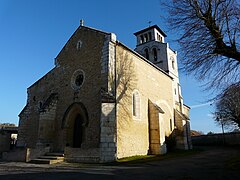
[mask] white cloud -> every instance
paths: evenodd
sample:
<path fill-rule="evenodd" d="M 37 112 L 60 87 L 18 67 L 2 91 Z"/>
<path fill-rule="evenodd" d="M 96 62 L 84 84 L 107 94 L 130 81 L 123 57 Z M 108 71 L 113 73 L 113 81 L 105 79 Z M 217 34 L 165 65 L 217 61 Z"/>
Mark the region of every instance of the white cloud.
<path fill-rule="evenodd" d="M 215 117 L 214 114 L 208 113 L 210 114 L 207 114 L 208 117 L 213 118 Z"/>

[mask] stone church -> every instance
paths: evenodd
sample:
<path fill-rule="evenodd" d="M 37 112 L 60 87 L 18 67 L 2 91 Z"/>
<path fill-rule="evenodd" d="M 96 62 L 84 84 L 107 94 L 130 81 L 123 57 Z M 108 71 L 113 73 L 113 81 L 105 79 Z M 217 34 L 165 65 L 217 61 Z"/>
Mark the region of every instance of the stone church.
<path fill-rule="evenodd" d="M 55 59 L 55 67 L 27 89 L 28 96 L 26 105 L 19 115 L 19 130 L 17 146 L 28 148 L 32 157 L 43 154 L 47 151 L 64 153 L 65 161 L 86 162 L 107 162 L 128 156 L 152 154 L 166 154 L 172 142 L 177 149 L 191 149 L 189 114 L 189 107 L 183 104 L 183 99 L 179 82 L 177 59 L 177 53 L 170 48 L 169 44 L 165 42 L 166 34 L 156 25 L 146 28 L 135 33 L 137 43 L 135 51 L 117 40 L 115 34 L 106 32 L 85 26 L 81 23 L 62 49 Z"/>

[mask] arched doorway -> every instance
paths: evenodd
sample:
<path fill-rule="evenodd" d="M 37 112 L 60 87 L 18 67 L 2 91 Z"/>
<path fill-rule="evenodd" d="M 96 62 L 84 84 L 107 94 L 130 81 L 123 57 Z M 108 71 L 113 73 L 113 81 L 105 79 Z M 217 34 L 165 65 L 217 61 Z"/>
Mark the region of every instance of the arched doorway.
<path fill-rule="evenodd" d="M 88 114 L 86 109 L 84 105 L 83 104 L 78 102 L 79 103 L 74 103 L 69 106 L 66 111 L 64 115 L 64 117 L 62 121 L 62 127 L 64 134 L 64 136 L 63 147 L 68 146 L 74 148 L 83 148 L 86 144 L 86 130 L 88 123 Z"/>

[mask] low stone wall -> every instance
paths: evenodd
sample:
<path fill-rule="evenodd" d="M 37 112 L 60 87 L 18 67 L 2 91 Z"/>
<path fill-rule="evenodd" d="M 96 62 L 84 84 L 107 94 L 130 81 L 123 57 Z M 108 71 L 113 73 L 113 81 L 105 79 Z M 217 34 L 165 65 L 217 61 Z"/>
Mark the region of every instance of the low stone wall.
<path fill-rule="evenodd" d="M 2 154 L 2 160 L 5 161 L 9 161 L 24 162 L 28 162 L 41 156 L 49 152 L 50 148 L 48 147 L 40 149 L 26 148 L 22 147 L 18 147 L 13 150 L 4 152 Z"/>
<path fill-rule="evenodd" d="M 201 145 L 240 145 L 240 133 L 228 133 L 224 134 L 218 134 L 206 135 L 196 136 L 192 136 L 192 144 L 196 146 Z"/>
<path fill-rule="evenodd" d="M 37 149 L 31 148 L 27 148 L 26 155 L 26 162 L 28 162 L 32 160 L 33 159 L 35 159 L 46 154 L 46 153 L 50 152 L 50 147 L 46 147 L 44 148 L 35 148 Z"/>
<path fill-rule="evenodd" d="M 2 132 L 1 134 L 0 132 L 0 153 L 5 151 L 9 151 L 10 149 L 11 134 L 6 132 Z"/>
<path fill-rule="evenodd" d="M 64 152 L 64 160 L 67 162 L 79 162 L 94 163 L 98 163 L 100 160 L 100 150 L 99 148 L 95 148 L 85 149 L 79 148 L 65 147 Z"/>
<path fill-rule="evenodd" d="M 10 151 L 4 152 L 2 154 L 2 160 L 5 161 L 11 161 L 22 162 L 26 162 L 26 158 L 27 150 L 26 148 L 17 148 L 15 149 Z"/>

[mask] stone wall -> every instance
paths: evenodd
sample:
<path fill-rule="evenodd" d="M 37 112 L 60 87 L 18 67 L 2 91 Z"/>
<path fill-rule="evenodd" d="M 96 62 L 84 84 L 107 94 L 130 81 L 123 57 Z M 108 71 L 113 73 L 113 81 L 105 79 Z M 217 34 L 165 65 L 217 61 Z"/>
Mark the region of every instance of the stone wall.
<path fill-rule="evenodd" d="M 0 131 L 0 153 L 5 151 L 9 151 L 10 149 L 11 135 L 11 133 Z"/>
<path fill-rule="evenodd" d="M 161 108 L 165 113 L 160 115 L 161 117 L 161 128 L 160 137 L 161 141 L 164 141 L 165 137 L 170 135 L 173 129 L 174 122 L 171 127 L 170 119 L 172 123 L 174 118 L 173 114 L 174 104 L 172 84 L 172 78 L 170 77 L 164 72 L 160 70 L 152 64 L 145 61 L 137 54 L 121 44 L 117 44 L 116 51 L 116 61 L 117 66 L 116 70 L 117 83 L 117 155 L 118 158 L 137 155 L 144 155 L 148 153 L 149 147 L 149 135 L 148 112 L 148 101 L 150 100 Z M 132 112 L 132 94 L 136 89 L 140 95 L 140 118 L 134 118 Z"/>
<path fill-rule="evenodd" d="M 175 120 L 176 128 L 175 126 L 176 142 L 176 148 L 179 149 L 185 149 L 185 150 L 193 148 L 192 147 L 192 145 L 190 133 L 190 122 L 188 118 L 181 113 L 179 111 L 175 110 Z"/>
<path fill-rule="evenodd" d="M 192 142 L 193 146 L 204 145 L 236 145 L 240 145 L 240 133 L 238 132 L 236 133 L 225 133 L 224 135 L 220 133 L 218 134 L 206 135 L 196 136 L 192 136 Z"/>
<path fill-rule="evenodd" d="M 152 154 L 160 154 L 160 135 L 159 118 L 159 112 L 156 108 L 153 103 L 149 101 L 149 107 L 148 111 L 149 121 L 149 153 Z"/>
<path fill-rule="evenodd" d="M 27 149 L 25 148 L 17 148 L 15 149 L 7 152 L 3 152 L 2 155 L 2 160 L 5 161 L 9 161 L 22 162 L 26 162 L 27 158 Z"/>
<path fill-rule="evenodd" d="M 101 68 L 102 84 L 101 86 L 104 90 L 105 91 L 113 95 L 115 95 L 115 83 L 114 79 L 115 75 L 115 49 L 116 35 L 112 33 L 107 35 L 106 35 L 103 48 L 102 49 Z"/>
<path fill-rule="evenodd" d="M 44 105 L 47 107 L 43 107 L 40 112 L 39 123 L 38 138 L 37 147 L 45 147 L 49 146 L 49 147 L 53 148 L 53 144 L 55 139 L 55 130 L 56 132 L 55 125 L 56 111 L 58 98 L 57 95 L 55 95 L 56 97 L 49 99 L 49 103 Z"/>
<path fill-rule="evenodd" d="M 64 160 L 67 162 L 77 162 L 94 163 L 98 163 L 100 160 L 100 156 L 99 148 L 95 148 L 85 149 L 77 148 L 65 147 L 64 152 Z"/>
<path fill-rule="evenodd" d="M 48 137 L 48 141 L 54 139 L 53 146 L 53 151 L 63 151 L 67 143 L 65 130 L 63 124 L 64 116 L 71 105 L 75 103 L 80 103 L 84 105 L 88 114 L 88 122 L 86 126 L 84 137 L 85 144 L 85 148 L 98 148 L 100 140 L 101 99 L 101 89 L 108 86 L 108 80 L 102 72 L 102 62 L 104 41 L 108 47 L 111 40 L 112 42 L 111 34 L 86 27 L 80 26 L 74 33 L 57 56 L 55 59 L 55 66 L 52 70 L 28 88 L 28 96 L 27 105 L 20 115 L 19 128 L 19 146 L 23 146 L 35 148 L 41 137 L 50 135 L 52 138 Z M 40 113 L 40 105 L 47 101 L 47 100 L 52 93 L 58 93 L 58 100 L 55 109 L 50 113 Z M 80 71 L 84 73 L 84 80 L 82 86 L 76 89 L 73 84 L 75 82 L 74 73 Z M 49 126 L 48 132 L 44 132 L 45 136 L 39 131 L 43 128 L 38 125 Z"/>
<path fill-rule="evenodd" d="M 101 162 L 110 162 L 116 160 L 116 120 L 115 103 L 102 103 L 102 107 L 101 124 L 101 129 L 100 148 L 100 154 Z"/>

